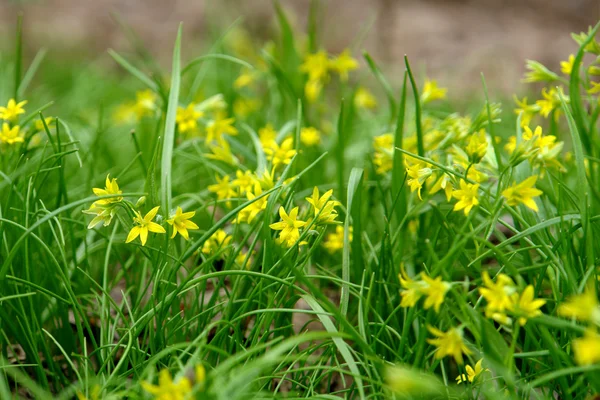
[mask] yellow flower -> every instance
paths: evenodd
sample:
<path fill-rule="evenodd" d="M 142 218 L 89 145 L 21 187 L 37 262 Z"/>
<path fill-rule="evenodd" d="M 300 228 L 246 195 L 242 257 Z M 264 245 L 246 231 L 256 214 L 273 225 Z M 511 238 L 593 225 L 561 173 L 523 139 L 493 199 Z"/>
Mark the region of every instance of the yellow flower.
<path fill-rule="evenodd" d="M 120 124 L 129 123 L 133 122 L 136 118 L 135 109 L 135 105 L 130 103 L 124 103 L 126 104 L 121 104 L 117 106 L 113 113 L 113 117 L 115 121 Z"/>
<path fill-rule="evenodd" d="M 463 334 L 462 329 L 452 328 L 446 332 L 444 332 L 432 326 L 428 326 L 428 330 L 437 338 L 427 340 L 427 342 L 437 347 L 434 358 L 441 359 L 447 356 L 453 356 L 457 364 L 461 365 L 464 363 L 463 358 L 463 354 L 468 355 L 472 353 L 465 345 L 463 339 Z"/>
<path fill-rule="evenodd" d="M 265 190 L 268 190 L 274 187 L 275 182 L 274 181 L 274 177 L 272 173 L 268 171 L 264 171 L 262 175 L 263 176 L 256 176 L 256 180 L 260 183 L 261 188 Z M 286 180 L 284 183 L 288 182 Z"/>
<path fill-rule="evenodd" d="M 540 111 L 540 106 L 536 104 L 527 104 L 527 97 L 524 97 L 523 100 L 519 100 L 515 95 L 514 100 L 518 107 L 513 110 L 517 115 L 521 115 L 521 120 L 520 124 L 522 128 L 529 126 L 535 114 Z"/>
<path fill-rule="evenodd" d="M 596 94 L 600 93 L 600 82 L 596 82 L 592 81 L 593 82 L 590 82 L 592 86 L 588 89 L 588 93 L 591 94 Z"/>
<path fill-rule="evenodd" d="M 309 81 L 321 81 L 326 79 L 328 74 L 328 70 L 330 65 L 327 53 L 323 49 L 315 53 L 307 54 L 303 63 L 300 67 L 300 71 L 309 75 Z"/>
<path fill-rule="evenodd" d="M 487 271 L 482 271 L 482 278 L 484 286 L 479 288 L 479 293 L 484 297 L 487 302 L 486 311 L 486 317 L 491 317 L 495 314 L 502 314 L 512 306 L 512 296 L 515 290 L 514 284 L 511 278 L 504 274 L 499 274 L 496 279 L 496 284 L 492 281 Z"/>
<path fill-rule="evenodd" d="M 321 138 L 320 133 L 316 128 L 312 127 L 302 127 L 300 134 L 300 139 L 303 144 L 307 146 L 314 146 L 320 143 Z"/>
<path fill-rule="evenodd" d="M 319 80 L 308 80 L 305 86 L 305 95 L 308 101 L 311 102 L 315 102 L 319 96 L 322 90 L 323 86 L 322 82 Z"/>
<path fill-rule="evenodd" d="M 562 169 L 562 164 L 558 161 L 558 157 L 563 148 L 564 143 L 556 141 L 556 136 L 550 135 L 543 136 L 539 136 L 533 143 L 533 146 L 531 150 L 531 157 L 530 159 L 533 164 L 538 164 L 545 167 L 554 167 Z"/>
<path fill-rule="evenodd" d="M 596 76 L 600 75 L 600 66 L 591 65 L 588 67 L 588 71 L 587 71 L 589 75 L 596 75 Z"/>
<path fill-rule="evenodd" d="M 0 119 L 7 121 L 15 121 L 19 115 L 26 113 L 23 107 L 28 101 L 22 101 L 18 103 L 14 99 L 10 99 L 6 107 L 0 107 Z"/>
<path fill-rule="evenodd" d="M 569 297 L 566 302 L 561 304 L 558 309 L 558 314 L 562 316 L 573 318 L 583 321 L 590 321 L 600 326 L 600 305 L 598 301 L 598 296 L 593 286 L 594 285 L 588 285 L 583 293 Z"/>
<path fill-rule="evenodd" d="M 516 150 L 517 144 L 516 139 L 516 135 L 515 137 L 514 135 L 509 137 L 507 142 L 504 147 L 505 150 L 510 154 L 511 154 Z"/>
<path fill-rule="evenodd" d="M 11 128 L 9 127 L 8 123 L 2 123 L 2 130 L 0 133 L 0 142 L 11 144 L 20 143 L 24 142 L 24 138 L 19 135 L 20 131 L 20 126 L 16 125 Z"/>
<path fill-rule="evenodd" d="M 189 379 L 184 376 L 175 382 L 174 382 L 168 370 L 164 369 L 159 372 L 159 381 L 157 386 L 144 380 L 141 384 L 143 389 L 147 392 L 154 396 L 155 400 L 182 400 L 187 399 L 192 392 L 192 385 Z"/>
<path fill-rule="evenodd" d="M 557 89 L 553 87 L 548 90 L 545 88 L 542 89 L 542 93 L 543 99 L 537 100 L 535 104 L 539 106 L 539 113 L 546 118 L 553 112 L 551 111 L 557 110 L 556 114 L 558 117 L 558 111 L 560 110 L 561 104 L 560 98 Z M 568 102 L 568 97 L 563 94 L 566 102 Z M 561 93 L 562 95 L 562 88 Z"/>
<path fill-rule="evenodd" d="M 403 267 L 401 267 L 401 272 L 399 275 L 400 282 L 403 289 L 401 292 L 402 301 L 401 302 L 401 307 L 414 307 L 422 296 L 427 296 L 423 306 L 426 309 L 433 307 L 436 313 L 438 313 L 447 292 L 451 286 L 448 282 L 442 281 L 441 277 L 434 278 L 429 277 L 426 273 L 422 272 L 420 281 L 416 281 L 408 277 Z"/>
<path fill-rule="evenodd" d="M 43 131 L 44 129 L 44 125 L 41 119 L 37 119 L 35 122 L 35 130 L 38 131 Z M 47 117 L 43 119 L 45 120 L 44 121 L 49 128 L 54 121 L 54 118 L 52 117 Z"/>
<path fill-rule="evenodd" d="M 320 197 L 319 189 L 315 186 L 311 197 L 304 198 L 306 201 L 311 204 L 314 212 L 314 216 L 317 220 L 317 224 L 330 224 L 335 223 L 338 215 L 335 207 L 341 204 L 340 202 L 333 200 L 329 200 L 333 193 L 333 189 L 326 192 Z"/>
<path fill-rule="evenodd" d="M 217 198 L 220 200 L 227 200 L 233 198 L 237 196 L 237 192 L 234 187 L 230 181 L 230 176 L 226 175 L 222 178 L 216 177 L 217 184 L 208 185 L 208 190 L 213 193 L 217 194 Z"/>
<path fill-rule="evenodd" d="M 401 266 L 401 271 L 399 277 L 400 282 L 403 289 L 400 294 L 402 298 L 401 303 L 401 307 L 414 307 L 419 300 L 423 294 L 423 290 L 425 286 L 425 282 L 421 281 L 416 281 L 410 278 L 405 271 L 403 266 Z"/>
<path fill-rule="evenodd" d="M 196 383 L 199 384 L 203 383 L 206 379 L 206 372 L 205 367 L 201 364 L 200 364 L 195 367 L 195 373 Z"/>
<path fill-rule="evenodd" d="M 175 237 L 177 233 L 184 237 L 185 241 L 189 239 L 189 235 L 188 230 L 195 230 L 200 229 L 195 223 L 189 220 L 195 215 L 195 212 L 189 212 L 183 213 L 181 207 L 177 207 L 176 214 L 166 221 L 168 224 L 172 225 L 173 229 L 171 238 Z"/>
<path fill-rule="evenodd" d="M 346 49 L 336 57 L 329 61 L 329 68 L 338 73 L 342 81 L 348 81 L 348 72 L 354 70 L 358 68 L 358 64 L 357 60 L 352 57 L 349 49 Z"/>
<path fill-rule="evenodd" d="M 242 73 L 238 76 L 234 82 L 234 88 L 239 89 L 249 86 L 254 82 L 254 75 L 247 71 Z"/>
<path fill-rule="evenodd" d="M 87 229 L 91 229 L 101 222 L 102 222 L 104 226 L 108 226 L 116 213 L 116 205 L 123 199 L 122 195 L 110 198 L 97 200 L 91 206 L 88 210 L 81 211 L 86 214 L 95 215 L 95 216 L 89 224 Z M 116 178 L 110 180 L 110 174 L 108 174 L 105 181 L 105 189 L 93 188 L 94 194 L 98 196 L 111 195 L 118 195 L 123 194 L 118 185 Z"/>
<path fill-rule="evenodd" d="M 572 345 L 576 363 L 579 365 L 591 365 L 600 362 L 600 335 L 595 331 L 589 328 L 588 328 L 585 333 L 584 337 L 573 340 Z"/>
<path fill-rule="evenodd" d="M 224 230 L 219 229 L 213 233 L 204 243 L 202 249 L 202 253 L 209 255 L 215 254 L 219 249 L 228 245 L 231 241 L 232 237 L 227 234 Z"/>
<path fill-rule="evenodd" d="M 483 369 L 482 364 L 483 359 L 480 359 L 476 364 L 474 369 L 469 364 L 465 367 L 467 374 L 462 374 L 456 377 L 457 385 L 463 382 L 467 382 L 473 383 L 478 376 L 483 372 L 489 369 Z"/>
<path fill-rule="evenodd" d="M 268 161 L 272 161 L 273 168 L 278 168 L 279 166 L 291 164 L 290 163 L 292 159 L 296 154 L 296 150 L 293 147 L 293 138 L 289 137 L 283 141 L 281 145 L 275 144 L 270 148 L 265 148 L 264 151 Z"/>
<path fill-rule="evenodd" d="M 139 119 L 147 115 L 152 115 L 156 109 L 156 102 L 157 98 L 156 94 L 149 89 L 145 90 L 136 92 L 136 101 L 133 107 L 134 112 Z"/>
<path fill-rule="evenodd" d="M 234 114 L 242 118 L 245 118 L 252 113 L 260 109 L 261 103 L 259 99 L 249 98 L 244 98 L 240 97 L 235 100 L 233 106 L 233 110 Z"/>
<path fill-rule="evenodd" d="M 331 254 L 332 254 L 343 249 L 344 241 L 344 227 L 341 225 L 337 225 L 335 228 L 335 232 L 327 235 L 323 243 L 323 247 Z M 353 239 L 353 228 L 349 226 L 349 241 L 351 242 Z"/>
<path fill-rule="evenodd" d="M 135 211 L 136 216 L 135 216 L 133 221 L 134 225 L 128 235 L 125 243 L 129 243 L 134 240 L 139 236 L 143 247 L 147 241 L 147 237 L 149 232 L 160 233 L 166 233 L 166 230 L 160 225 L 152 221 L 156 215 L 160 207 L 159 205 L 151 210 L 143 217 L 141 215 L 138 211 Z"/>
<path fill-rule="evenodd" d="M 373 157 L 373 162 L 376 167 L 376 174 L 384 174 L 391 170 L 393 166 L 394 140 L 394 136 L 388 133 L 373 138 L 373 146 L 375 151 Z"/>
<path fill-rule="evenodd" d="M 447 201 L 450 201 L 452 197 L 453 185 L 450 177 L 446 173 L 442 173 L 440 178 L 432 185 L 429 191 L 432 195 L 443 189 L 446 197 Z"/>
<path fill-rule="evenodd" d="M 247 269 L 250 269 L 251 264 L 253 259 L 252 260 L 253 255 L 254 257 L 255 251 L 245 251 L 241 250 L 235 258 L 235 261 L 238 265 Z"/>
<path fill-rule="evenodd" d="M 240 211 L 236 219 L 237 223 L 245 222 L 250 223 L 254 220 L 259 213 L 266 209 L 267 204 L 269 195 L 266 195 L 255 201 Z M 260 183 L 257 180 L 254 184 L 254 193 L 250 190 L 246 191 L 246 196 L 248 200 L 253 200 L 258 197 L 263 193 Z"/>
<path fill-rule="evenodd" d="M 203 116 L 203 112 L 196 110 L 196 104 L 190 103 L 186 108 L 180 107 L 177 108 L 176 118 L 176 122 L 179 128 L 179 132 L 184 133 L 196 131 L 198 124 L 197 120 Z"/>
<path fill-rule="evenodd" d="M 225 138 L 221 137 L 216 144 L 212 143 L 209 144 L 208 147 L 212 152 L 203 154 L 208 158 L 222 161 L 230 165 L 236 165 L 238 161 L 231 151 L 230 145 Z"/>
<path fill-rule="evenodd" d="M 256 182 L 256 178 L 252 172 L 248 170 L 244 172 L 237 170 L 236 173 L 236 179 L 232 180 L 232 184 L 238 188 L 240 194 L 243 195 L 247 192 L 252 190 L 255 182 Z"/>
<path fill-rule="evenodd" d="M 369 109 L 375 109 L 377 106 L 377 100 L 369 90 L 362 86 L 357 88 L 354 97 L 354 104 L 356 108 Z"/>
<path fill-rule="evenodd" d="M 299 239 L 300 235 L 299 228 L 305 227 L 306 222 L 297 219 L 299 210 L 298 207 L 293 208 L 288 215 L 282 205 L 279 210 L 281 221 L 276 223 L 270 224 L 269 227 L 274 230 L 281 231 L 279 234 L 278 243 L 285 245 L 287 247 L 292 247 Z"/>
<path fill-rule="evenodd" d="M 480 162 L 482 158 L 486 155 L 487 151 L 488 145 L 487 139 L 484 130 L 481 130 L 477 133 L 473 133 L 469 138 L 468 143 L 465 150 L 469 158 L 472 163 L 476 163 Z"/>
<path fill-rule="evenodd" d="M 560 62 L 561 68 L 561 72 L 566 75 L 570 75 L 571 74 L 575 58 L 573 54 L 570 54 L 568 60 L 566 61 L 562 61 Z"/>
<path fill-rule="evenodd" d="M 119 187 L 117 182 L 117 178 L 110 180 L 110 174 L 108 174 L 105 181 L 105 189 L 95 188 L 92 189 L 96 196 L 103 196 L 108 195 L 123 194 Z M 104 205 L 112 203 L 117 203 L 123 200 L 123 197 L 119 196 L 110 198 L 97 200 L 94 204 L 100 205 Z"/>
<path fill-rule="evenodd" d="M 408 160 L 405 160 L 406 171 L 408 176 L 407 184 L 408 184 L 412 192 L 417 191 L 419 199 L 422 199 L 421 195 L 421 191 L 423 184 L 432 173 L 432 169 L 428 167 L 426 163 L 419 161 L 413 164 L 409 164 Z"/>
<path fill-rule="evenodd" d="M 238 135 L 238 130 L 233 125 L 236 119 L 232 118 L 226 118 L 219 112 L 215 117 L 215 119 L 209 122 L 206 127 L 206 141 L 209 143 L 213 141 L 219 141 L 223 139 L 222 135 L 226 134 L 231 135 Z"/>
<path fill-rule="evenodd" d="M 424 303 L 424 308 L 427 309 L 433 307 L 436 313 L 439 313 L 440 307 L 444 300 L 445 295 L 451 286 L 448 282 L 444 282 L 440 276 L 434 279 L 429 277 L 428 275 L 423 272 L 421 274 L 421 279 L 427 284 L 421 289 L 423 294 L 427 296 Z"/>
<path fill-rule="evenodd" d="M 518 321 L 520 325 L 526 325 L 527 319 L 534 318 L 542 314 L 543 313 L 539 310 L 546 302 L 546 300 L 540 299 L 534 299 L 534 288 L 532 285 L 528 285 L 520 296 L 515 292 L 512 296 L 512 301 L 509 309 L 520 317 Z"/>
<path fill-rule="evenodd" d="M 533 187 L 537 180 L 538 176 L 534 175 L 526 179 L 522 182 L 511 186 L 502 192 L 502 196 L 506 198 L 508 206 L 515 206 L 522 203 L 523 204 L 534 211 L 538 212 L 538 208 L 536 203 L 533 198 L 540 196 L 543 192 L 540 190 Z"/>
<path fill-rule="evenodd" d="M 427 79 L 424 84 L 423 91 L 421 95 L 421 103 L 425 104 L 432 101 L 446 98 L 447 90 L 446 88 L 441 88 L 437 86 L 437 82 L 435 80 L 431 80 Z"/>
<path fill-rule="evenodd" d="M 464 214 L 468 215 L 473 207 L 479 204 L 478 196 L 478 192 L 479 184 L 472 184 L 468 183 L 461 179 L 460 182 L 460 189 L 453 191 L 452 196 L 458 200 L 454 207 L 454 211 L 464 210 Z"/>
<path fill-rule="evenodd" d="M 260 142 L 264 149 L 268 148 L 272 148 L 277 145 L 276 141 L 277 133 L 271 124 L 268 124 L 264 127 L 259 129 L 258 133 Z"/>

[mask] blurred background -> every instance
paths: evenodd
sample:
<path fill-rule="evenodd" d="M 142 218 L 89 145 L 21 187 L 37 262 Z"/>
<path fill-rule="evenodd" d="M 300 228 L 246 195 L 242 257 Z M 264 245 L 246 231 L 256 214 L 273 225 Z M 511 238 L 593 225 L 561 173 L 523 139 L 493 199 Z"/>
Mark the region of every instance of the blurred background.
<path fill-rule="evenodd" d="M 334 53 L 351 46 L 357 58 L 365 48 L 381 64 L 392 81 L 398 81 L 404 68 L 402 59 L 405 53 L 420 73 L 436 79 L 445 87 L 480 91 L 480 71 L 485 74 L 489 86 L 504 93 L 518 92 L 525 59 L 536 59 L 554 70 L 559 70 L 559 62 L 577 49 L 569 33 L 583 31 L 600 20 L 600 0 L 321 0 L 318 15 L 320 23 L 319 39 L 328 50 Z M 112 14 L 120 15 L 140 36 L 158 59 L 167 66 L 178 22 L 184 22 L 185 59 L 198 56 L 203 42 L 210 42 L 242 16 L 241 24 L 257 42 L 274 37 L 276 26 L 273 3 L 269 0 L 36 0 L 18 1 L 0 0 L 0 41 L 5 52 L 10 49 L 17 12 L 23 12 L 26 52 L 31 57 L 38 48 L 45 47 L 53 54 L 71 60 L 79 58 L 86 61 L 106 56 L 106 49 L 111 48 L 126 51 L 131 47 Z M 282 0 L 282 4 L 298 31 L 306 32 L 310 0 Z"/>

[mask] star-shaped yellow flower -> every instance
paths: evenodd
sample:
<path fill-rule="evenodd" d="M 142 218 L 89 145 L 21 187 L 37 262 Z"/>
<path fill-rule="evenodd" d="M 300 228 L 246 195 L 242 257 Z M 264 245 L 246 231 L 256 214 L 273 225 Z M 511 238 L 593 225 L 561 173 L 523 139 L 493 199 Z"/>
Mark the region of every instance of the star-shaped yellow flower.
<path fill-rule="evenodd" d="M 518 321 L 521 326 L 525 325 L 528 319 L 537 317 L 543 313 L 539 310 L 546 302 L 546 300 L 534 298 L 534 288 L 532 285 L 528 285 L 520 296 L 516 293 L 512 295 L 512 303 L 509 309 L 519 317 Z"/>
<path fill-rule="evenodd" d="M 22 143 L 25 139 L 19 135 L 20 131 L 20 126 L 16 125 L 11 128 L 9 126 L 6 122 L 2 124 L 2 129 L 0 132 L 0 142 L 9 144 Z"/>
<path fill-rule="evenodd" d="M 457 384 L 463 383 L 469 381 L 467 382 L 473 383 L 475 380 L 482 372 L 489 371 L 488 369 L 483 369 L 482 365 L 483 359 L 480 359 L 476 364 L 474 368 L 469 365 L 465 367 L 467 374 L 461 374 L 456 378 Z"/>
<path fill-rule="evenodd" d="M 8 121 L 15 121 L 19 115 L 26 113 L 23 107 L 28 101 L 22 101 L 18 103 L 14 99 L 10 99 L 6 107 L 0 107 L 0 119 Z"/>
<path fill-rule="evenodd" d="M 151 209 L 143 218 L 138 211 L 134 211 L 136 215 L 133 220 L 134 224 L 127 237 L 126 244 L 134 240 L 139 236 L 143 247 L 147 240 L 148 234 L 149 232 L 160 233 L 166 233 L 166 230 L 160 225 L 152 221 L 156 215 L 160 207 L 160 205 Z"/>
<path fill-rule="evenodd" d="M 167 223 L 173 227 L 171 238 L 175 237 L 177 233 L 184 237 L 185 241 L 189 239 L 189 234 L 188 230 L 195 230 L 200 229 L 195 223 L 189 220 L 195 215 L 195 212 L 189 212 L 183 213 L 182 207 L 177 207 L 176 214 L 171 218 L 167 220 Z"/>
<path fill-rule="evenodd" d="M 332 189 L 326 192 L 320 197 L 319 189 L 315 186 L 311 197 L 304 198 L 306 201 L 311 204 L 314 212 L 314 217 L 317 218 L 317 223 L 324 224 L 330 224 L 335 223 L 338 215 L 335 207 L 341 204 L 340 202 L 333 200 L 329 200 L 333 193 Z"/>
<path fill-rule="evenodd" d="M 446 356 L 452 356 L 459 365 L 463 365 L 463 354 L 467 355 L 471 354 L 471 350 L 466 346 L 463 340 L 463 333 L 461 329 L 452 328 L 446 332 L 444 332 L 432 326 L 428 326 L 428 330 L 437 338 L 427 340 L 427 342 L 437 347 L 435 354 L 435 358 L 440 359 Z"/>
<path fill-rule="evenodd" d="M 506 198 L 508 206 L 515 206 L 522 203 L 533 211 L 538 211 L 538 206 L 533 198 L 540 196 L 543 192 L 540 190 L 533 187 L 537 180 L 538 176 L 534 175 L 517 184 L 516 183 L 502 192 L 502 196 Z"/>
<path fill-rule="evenodd" d="M 281 231 L 279 235 L 278 242 L 285 245 L 286 247 L 290 247 L 296 243 L 300 236 L 299 228 L 304 227 L 306 222 L 297 219 L 299 208 L 297 207 L 293 208 L 288 215 L 282 205 L 278 211 L 282 221 L 269 225 L 271 229 Z"/>
<path fill-rule="evenodd" d="M 264 148 L 264 152 L 268 160 L 272 162 L 273 167 L 276 168 L 282 165 L 288 165 L 296 154 L 296 151 L 293 147 L 293 140 L 291 137 L 287 137 L 280 146 L 276 143 L 272 144 L 272 147 L 268 148 Z"/>
<path fill-rule="evenodd" d="M 453 197 L 459 200 L 455 205 L 454 208 L 455 211 L 464 210 L 464 214 L 468 215 L 473 207 L 479 204 L 478 196 L 478 192 L 479 184 L 471 184 L 461 179 L 460 184 L 460 189 L 452 192 Z"/>
<path fill-rule="evenodd" d="M 156 400 L 183 400 L 189 397 L 192 391 L 192 385 L 190 381 L 186 376 L 174 382 L 168 370 L 164 369 L 159 372 L 159 379 L 158 386 L 145 381 L 141 383 L 143 389 L 147 392 L 153 395 Z"/>

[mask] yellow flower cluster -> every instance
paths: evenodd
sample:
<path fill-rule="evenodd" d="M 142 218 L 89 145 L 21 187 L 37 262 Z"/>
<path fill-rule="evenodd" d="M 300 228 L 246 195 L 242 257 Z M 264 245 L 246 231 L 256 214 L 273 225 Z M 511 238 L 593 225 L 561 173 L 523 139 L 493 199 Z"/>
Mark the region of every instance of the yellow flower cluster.
<path fill-rule="evenodd" d="M 279 209 L 279 214 L 281 221 L 270 224 L 270 228 L 279 232 L 277 242 L 283 246 L 288 248 L 300 243 L 301 229 L 308 226 L 321 226 L 336 223 L 338 214 L 336 208 L 340 203 L 335 200 L 330 200 L 334 190 L 330 190 L 321 195 L 318 188 L 314 187 L 312 196 L 305 199 L 311 206 L 308 216 L 308 221 L 298 220 L 299 207 L 294 207 L 288 214 L 282 205 Z"/>
<path fill-rule="evenodd" d="M 598 300 L 598 295 L 593 284 L 591 282 L 581 294 L 572 295 L 558 307 L 558 314 L 565 317 L 573 318 L 588 324 L 584 336 L 573 341 L 573 348 L 575 360 L 579 365 L 590 365 L 600 362 L 600 335 L 597 330 L 600 326 L 600 304 Z"/>
<path fill-rule="evenodd" d="M 11 145 L 24 142 L 24 138 L 21 134 L 20 127 L 17 123 L 19 116 L 25 113 L 25 109 L 23 108 L 27 103 L 27 101 L 18 102 L 14 99 L 10 99 L 6 107 L 0 106 L 0 120 L 3 120 L 0 131 L 0 144 L 5 143 L 3 144 Z"/>
<path fill-rule="evenodd" d="M 350 51 L 347 49 L 335 57 L 329 57 L 325 50 L 320 50 L 315 53 L 310 53 L 306 55 L 304 61 L 300 67 L 300 71 L 307 75 L 308 78 L 304 89 L 306 99 L 310 102 L 316 101 L 320 95 L 324 86 L 329 80 L 329 76 L 330 72 L 334 72 L 338 74 L 341 80 L 345 82 L 348 78 L 349 72 L 358 68 L 358 62 L 351 55 Z"/>
<path fill-rule="evenodd" d="M 520 295 L 511 278 L 504 274 L 498 274 L 495 284 L 488 274 L 485 270 L 482 274 L 482 278 L 484 286 L 479 288 L 480 295 L 487 301 L 485 312 L 487 317 L 495 320 L 500 323 L 507 325 L 513 322 L 506 314 L 507 310 L 516 316 L 520 325 L 525 325 L 528 319 L 534 318 L 542 314 L 539 309 L 547 302 L 544 300 L 534 298 L 534 289 L 532 285 L 528 285 Z"/>
<path fill-rule="evenodd" d="M 140 382 L 143 389 L 157 400 L 182 400 L 189 399 L 192 395 L 194 387 L 200 387 L 205 384 L 206 376 L 206 371 L 203 365 L 201 364 L 195 367 L 195 382 L 186 376 L 183 376 L 178 379 L 174 380 L 168 370 L 164 369 L 159 372 L 158 384 L 156 385 L 146 381 Z"/>
<path fill-rule="evenodd" d="M 432 278 L 422 271 L 420 275 L 421 279 L 416 281 L 408 277 L 403 268 L 399 277 L 402 288 L 401 294 L 402 298 L 401 307 L 414 307 L 421 297 L 426 297 L 423 307 L 426 309 L 432 308 L 438 313 L 446 295 L 451 286 L 449 282 L 444 282 L 441 277 Z"/>
<path fill-rule="evenodd" d="M 154 207 L 143 216 L 136 206 L 125 200 L 116 178 L 111 179 L 109 174 L 106 178 L 104 188 L 92 188 L 95 195 L 102 198 L 93 202 L 89 209 L 83 211 L 84 214 L 95 215 L 88 225 L 88 229 L 92 229 L 99 224 L 103 222 L 103 226 L 109 226 L 117 212 L 119 207 L 123 208 L 133 214 L 133 225 L 126 239 L 127 244 L 139 237 L 142 246 L 145 246 L 149 233 L 166 233 L 165 228 L 153 220 L 157 217 L 160 206 Z M 190 219 L 195 216 L 195 212 L 183 212 L 182 207 L 177 207 L 176 211 L 166 222 L 172 226 L 172 231 L 171 238 L 173 238 L 179 233 L 185 240 L 189 240 L 189 230 L 196 230 L 200 228 L 194 223 Z M 143 196 L 138 202 L 140 205 L 146 202 Z"/>

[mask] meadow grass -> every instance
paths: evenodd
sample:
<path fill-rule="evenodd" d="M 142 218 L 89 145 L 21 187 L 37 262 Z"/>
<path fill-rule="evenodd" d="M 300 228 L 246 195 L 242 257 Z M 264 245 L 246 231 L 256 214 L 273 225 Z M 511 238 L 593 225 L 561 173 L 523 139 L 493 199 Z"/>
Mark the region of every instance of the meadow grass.
<path fill-rule="evenodd" d="M 580 50 L 562 63 L 560 74 L 530 60 L 525 80 L 544 88 L 537 101 L 497 104 L 481 76 L 484 101 L 468 108 L 434 81 L 415 75 L 408 59 L 398 88 L 389 82 L 373 57 L 354 48 L 333 55 L 321 48 L 314 8 L 305 35 L 295 31 L 276 1 L 279 34 L 271 43 L 256 43 L 237 22 L 196 58 L 182 54 L 183 26 L 175 39 L 171 69 L 165 71 L 131 30 L 132 55 L 111 50 L 104 61 L 72 67 L 41 52 L 24 62 L 20 18 L 13 48 L 0 56 L 0 398 L 84 399 L 411 398 L 540 398 L 583 399 L 600 392 L 600 307 L 598 303 L 598 242 L 594 241 L 600 205 L 600 146 L 598 141 L 600 45 L 595 38 L 598 26 L 573 37 Z"/>

